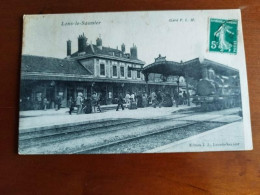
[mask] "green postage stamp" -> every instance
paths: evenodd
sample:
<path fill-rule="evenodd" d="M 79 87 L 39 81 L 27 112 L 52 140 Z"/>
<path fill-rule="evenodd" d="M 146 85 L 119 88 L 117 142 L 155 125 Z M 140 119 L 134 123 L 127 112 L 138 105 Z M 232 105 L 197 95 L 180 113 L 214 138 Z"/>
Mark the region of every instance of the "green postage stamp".
<path fill-rule="evenodd" d="M 237 20 L 233 20 L 215 19 L 211 18 L 210 20 L 209 45 L 209 51 L 212 52 L 219 52 L 224 53 L 237 54 L 237 30 L 238 22 Z"/>

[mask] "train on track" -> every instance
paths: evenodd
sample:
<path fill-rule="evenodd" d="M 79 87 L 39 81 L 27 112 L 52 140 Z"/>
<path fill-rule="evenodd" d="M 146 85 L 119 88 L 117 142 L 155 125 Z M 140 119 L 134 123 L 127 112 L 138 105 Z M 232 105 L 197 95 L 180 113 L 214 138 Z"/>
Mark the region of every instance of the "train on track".
<path fill-rule="evenodd" d="M 200 70 L 202 78 L 198 81 L 196 89 L 196 94 L 193 99 L 193 104 L 200 105 L 202 110 L 205 111 L 219 110 L 224 109 L 236 107 L 241 107 L 241 95 L 240 82 L 239 71 L 235 69 L 223 65 L 217 64 L 213 66 L 211 65 L 203 65 Z"/>

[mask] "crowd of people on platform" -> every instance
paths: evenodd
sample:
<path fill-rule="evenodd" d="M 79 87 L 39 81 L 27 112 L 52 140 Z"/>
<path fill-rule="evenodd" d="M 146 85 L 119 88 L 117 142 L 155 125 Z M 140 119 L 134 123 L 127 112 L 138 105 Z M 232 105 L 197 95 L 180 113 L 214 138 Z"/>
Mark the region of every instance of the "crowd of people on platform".
<path fill-rule="evenodd" d="M 62 97 L 59 95 L 58 95 L 53 99 L 55 100 L 48 100 L 47 97 L 36 97 L 33 101 L 29 96 L 25 98 L 21 98 L 20 101 L 20 110 L 46 110 L 51 108 L 55 108 L 55 110 L 59 110 L 61 108 L 62 102 Z"/>
<path fill-rule="evenodd" d="M 163 105 L 163 107 L 170 107 L 174 106 L 183 105 L 187 104 L 187 99 L 188 97 L 185 91 L 183 92 L 179 92 L 179 94 L 177 90 L 174 91 L 173 96 L 172 96 L 168 93 L 164 93 L 164 92 L 160 90 L 158 91 L 152 91 L 149 97 L 148 96 L 148 101 L 152 106 L 152 107 L 156 108 L 158 106 L 160 109 Z"/>
<path fill-rule="evenodd" d="M 71 96 L 68 103 L 69 109 L 69 114 L 73 114 L 71 113 L 77 108 L 76 110 L 77 114 L 84 113 L 101 112 L 102 112 L 100 105 L 100 101 L 101 101 L 100 97 L 100 93 L 93 92 L 91 96 L 91 97 L 88 98 L 84 97 L 82 93 L 78 93 L 78 96 L 77 96 L 75 101 L 74 102 Z"/>
<path fill-rule="evenodd" d="M 118 111 L 120 107 L 124 110 L 124 102 L 126 108 L 133 109 L 142 108 L 150 106 L 150 105 L 155 108 L 158 106 L 160 109 L 162 106 L 166 107 L 170 107 L 174 105 L 178 106 L 179 105 L 184 105 L 188 104 L 188 96 L 186 92 L 179 92 L 178 94 L 177 89 L 174 93 L 174 94 L 173 98 L 169 93 L 165 93 L 159 90 L 160 91 L 152 91 L 148 96 L 146 92 L 140 93 L 142 92 L 136 93 L 131 93 L 127 92 L 124 98 L 120 92 L 118 99 L 118 104 L 116 110 Z"/>
<path fill-rule="evenodd" d="M 132 109 L 142 108 L 146 107 L 151 106 L 155 108 L 157 107 L 161 108 L 162 107 L 170 107 L 174 105 L 178 106 L 179 105 L 186 105 L 188 102 L 188 94 L 184 91 L 179 93 L 175 89 L 173 96 L 166 92 L 166 93 L 160 90 L 156 91 L 155 90 L 148 94 L 145 92 L 131 92 L 127 91 L 124 97 L 122 93 L 117 94 L 119 95 L 113 101 L 117 103 L 116 112 L 121 108 L 123 111 L 125 108 Z M 84 97 L 82 93 L 78 93 L 78 94 L 75 100 L 71 96 L 68 101 L 69 113 L 71 115 L 74 111 L 78 114 L 82 113 L 103 112 L 100 105 L 101 99 L 101 94 L 94 91 L 90 97 Z M 55 110 L 60 110 L 62 103 L 62 97 L 58 94 L 54 100 L 54 106 Z M 46 97 L 41 100 L 41 109 L 45 110 L 49 108 L 50 104 L 49 100 Z"/>

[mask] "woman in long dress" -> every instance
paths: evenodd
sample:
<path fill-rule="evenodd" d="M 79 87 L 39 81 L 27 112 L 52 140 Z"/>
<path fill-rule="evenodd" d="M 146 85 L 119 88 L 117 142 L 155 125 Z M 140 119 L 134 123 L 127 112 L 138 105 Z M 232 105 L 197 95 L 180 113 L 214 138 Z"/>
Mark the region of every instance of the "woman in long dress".
<path fill-rule="evenodd" d="M 226 25 L 225 23 L 223 24 L 222 24 L 219 28 L 214 34 L 214 36 L 218 37 L 219 41 L 219 43 L 218 48 L 223 52 L 224 50 L 228 50 L 230 51 L 232 47 L 232 44 L 227 41 L 226 38 L 226 33 L 228 33 L 232 35 L 235 34 L 230 31 L 231 27 Z"/>

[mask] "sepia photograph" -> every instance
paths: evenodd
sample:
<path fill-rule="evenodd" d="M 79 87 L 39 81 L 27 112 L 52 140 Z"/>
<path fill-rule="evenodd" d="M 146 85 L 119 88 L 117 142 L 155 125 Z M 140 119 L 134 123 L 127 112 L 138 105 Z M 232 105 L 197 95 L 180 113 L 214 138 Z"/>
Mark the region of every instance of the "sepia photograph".
<path fill-rule="evenodd" d="M 21 60 L 18 154 L 103 154 L 191 152 L 253 150 L 252 141 L 247 78 L 241 17 L 240 10 L 205 10 L 203 11 L 160 11 L 71 14 L 25 15 L 23 26 L 23 40 Z"/>

